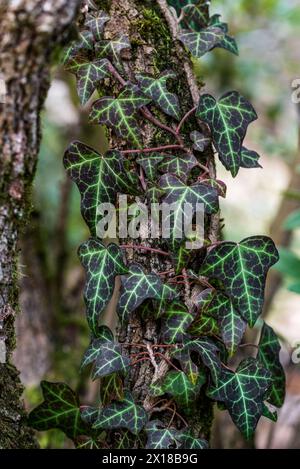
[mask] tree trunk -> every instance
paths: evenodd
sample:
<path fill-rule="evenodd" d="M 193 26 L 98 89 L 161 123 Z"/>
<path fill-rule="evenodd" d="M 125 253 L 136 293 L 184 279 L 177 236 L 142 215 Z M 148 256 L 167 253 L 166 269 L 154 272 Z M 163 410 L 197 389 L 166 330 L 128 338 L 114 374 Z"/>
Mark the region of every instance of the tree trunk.
<path fill-rule="evenodd" d="M 2 0 L 0 8 L 0 29 L 2 33 L 0 64 L 1 77 L 6 86 L 6 95 L 1 97 L 0 134 L 1 161 L 0 168 L 1 194 L 0 209 L 0 279 L 1 283 L 0 316 L 0 448 L 28 448 L 37 446 L 32 433 L 27 427 L 23 406 L 20 400 L 23 389 L 18 372 L 10 361 L 15 344 L 14 318 L 18 310 L 18 278 L 17 263 L 19 234 L 30 212 L 30 192 L 38 155 L 40 138 L 40 114 L 46 95 L 50 79 L 50 65 L 53 52 L 69 37 L 69 27 L 79 6 L 80 0 L 51 0 L 47 1 L 37 0 Z"/>
<path fill-rule="evenodd" d="M 106 9 L 111 19 L 106 26 L 105 33 L 106 39 L 118 37 L 122 34 L 129 37 L 131 49 L 123 61 L 127 78 L 133 79 L 135 73 L 140 72 L 156 75 L 168 69 L 176 72 L 177 76 L 173 83 L 170 82 L 170 90 L 178 95 L 180 99 L 183 113 L 187 112 L 197 104 L 199 99 L 199 90 L 203 84 L 197 84 L 188 55 L 177 39 L 177 26 L 165 0 L 113 0 L 104 2 L 99 2 L 101 9 Z M 119 328 L 118 335 L 120 342 L 133 343 L 139 343 L 148 340 L 155 343 L 160 343 L 160 323 L 153 319 L 142 319 L 139 309 L 133 315 L 126 327 Z M 149 397 L 149 387 L 154 377 L 154 367 L 147 361 L 132 368 L 127 381 L 127 385 L 132 392 L 136 401 L 143 404 L 148 412 L 153 404 L 153 399 Z M 200 436 L 209 438 L 213 411 L 211 401 L 202 393 L 199 399 L 197 416 L 191 418 L 191 428 Z M 172 265 L 161 256 L 130 250 L 127 253 L 127 260 L 140 263 L 147 271 L 151 270 L 155 272 L 167 271 Z M 141 123 L 144 147 L 153 147 L 171 143 L 170 136 L 150 123 Z M 206 228 L 207 234 L 213 244 L 219 237 L 219 215 L 210 217 Z M 183 136 L 189 138 L 190 132 L 200 127 L 194 116 L 183 126 Z M 215 176 L 214 154 L 210 147 L 205 154 L 211 177 Z M 163 360 L 158 365 L 158 374 L 161 379 L 169 369 L 169 365 Z M 110 134 L 110 147 L 121 149 L 124 143 Z M 174 121 L 164 114 L 157 111 L 157 115 L 161 121 L 170 126 L 174 126 Z M 183 290 L 180 298 L 188 304 L 193 293 Z M 111 83 L 105 90 L 106 95 L 113 95 L 116 90 L 115 85 Z M 162 420 L 170 421 L 170 412 L 165 416 L 161 412 L 158 417 Z M 149 240 L 148 245 L 160 248 L 158 240 Z M 131 346 L 131 354 L 140 351 Z M 143 204 L 148 202 L 142 199 Z M 112 442 L 112 447 L 117 443 Z"/>

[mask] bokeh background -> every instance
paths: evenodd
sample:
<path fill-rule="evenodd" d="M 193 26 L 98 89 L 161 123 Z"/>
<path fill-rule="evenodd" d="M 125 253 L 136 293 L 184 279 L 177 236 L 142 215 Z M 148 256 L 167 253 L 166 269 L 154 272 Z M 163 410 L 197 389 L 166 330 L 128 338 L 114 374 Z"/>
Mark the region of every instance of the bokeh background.
<path fill-rule="evenodd" d="M 287 395 L 285 405 L 280 411 L 277 423 L 272 423 L 264 418 L 260 420 L 253 445 L 258 448 L 300 448 L 300 365 L 296 363 L 300 356 L 300 150 L 299 142 L 300 112 L 292 101 L 292 81 L 300 77 L 300 52 L 299 41 L 300 9 L 299 0 L 213 0 L 210 13 L 221 13 L 239 44 L 240 54 L 238 58 L 218 48 L 194 64 L 198 77 L 207 83 L 206 90 L 216 95 L 235 88 L 251 100 L 259 115 L 259 120 L 249 127 L 246 146 L 259 152 L 263 169 L 241 170 L 236 180 L 218 163 L 218 177 L 227 184 L 227 196 L 221 207 L 225 225 L 223 238 L 236 241 L 255 234 L 270 234 L 280 247 L 281 260 L 269 277 L 264 318 L 275 330 L 280 337 L 282 345 L 281 359 L 287 374 Z M 42 379 L 64 381 L 89 401 L 97 392 L 97 388 L 78 372 L 82 354 L 89 341 L 89 334 L 85 321 L 83 299 L 84 276 L 77 257 L 77 248 L 89 235 L 80 215 L 78 192 L 66 177 L 62 164 L 63 151 L 72 139 L 80 139 L 100 150 L 106 147 L 105 135 L 100 127 L 87 124 L 88 109 L 80 108 L 76 93 L 74 79 L 58 65 L 53 68 L 52 83 L 42 118 L 43 136 L 33 195 L 32 220 L 28 225 L 21 240 L 20 281 L 22 314 L 17 321 L 18 345 L 14 357 L 26 389 L 24 399 L 29 410 L 41 401 L 39 384 Z M 218 448 L 241 448 L 249 446 L 239 435 L 226 412 L 217 412 L 213 429 L 212 446 Z M 38 434 L 42 448 L 72 448 L 71 444 L 59 430 Z M 254 342 L 257 338 L 255 329 L 249 339 Z"/>

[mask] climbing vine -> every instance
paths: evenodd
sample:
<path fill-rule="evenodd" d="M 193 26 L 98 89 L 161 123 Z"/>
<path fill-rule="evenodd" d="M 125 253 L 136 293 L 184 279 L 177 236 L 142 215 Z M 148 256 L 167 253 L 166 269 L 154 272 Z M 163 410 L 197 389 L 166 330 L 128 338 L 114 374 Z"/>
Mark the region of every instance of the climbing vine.
<path fill-rule="evenodd" d="M 242 144 L 248 127 L 258 117 L 252 105 L 236 91 L 231 91 L 218 98 L 203 93 L 193 107 L 187 109 L 170 85 L 176 78 L 176 70 L 162 69 L 155 76 L 141 72 L 128 76 L 122 55 L 132 46 L 124 34 L 112 39 L 105 39 L 105 27 L 110 18 L 105 11 L 88 10 L 79 39 L 70 45 L 64 56 L 64 68 L 76 76 L 78 94 L 82 105 L 86 105 L 101 86 L 110 83 L 115 95 L 100 97 L 91 104 L 89 117 L 92 124 L 104 125 L 121 144 L 102 154 L 85 144 L 77 141 L 71 143 L 64 154 L 64 165 L 69 176 L 77 186 L 81 195 L 81 212 L 92 236 L 80 246 L 78 254 L 86 273 L 85 298 L 87 320 L 91 333 L 91 342 L 83 357 L 81 368 L 91 366 L 91 379 L 100 379 L 100 402 L 93 406 L 80 405 L 78 396 L 64 383 L 41 382 L 45 401 L 30 413 L 29 422 L 37 430 L 60 428 L 78 447 L 95 448 L 169 448 L 200 449 L 208 447 L 207 435 L 194 423 L 201 395 L 206 397 L 208 405 L 214 400 L 221 409 L 227 409 L 234 423 L 246 439 L 251 439 L 261 415 L 276 421 L 276 409 L 284 404 L 285 378 L 279 359 L 280 346 L 274 331 L 263 323 L 259 344 L 242 344 L 246 328 L 255 326 L 262 312 L 267 271 L 278 261 L 278 253 L 272 240 L 265 236 L 252 236 L 238 243 L 218 240 L 220 229 L 212 236 L 209 228 L 213 218 L 219 220 L 219 197 L 226 197 L 226 185 L 215 177 L 212 158 L 215 153 L 234 178 L 241 168 L 259 168 L 259 155 Z M 174 208 L 163 221 L 170 227 L 168 238 L 137 242 L 127 238 L 126 244 L 101 239 L 98 228 L 104 213 L 98 210 L 101 203 L 117 205 L 118 194 L 126 194 L 129 200 L 174 204 Z M 217 47 L 238 55 L 237 44 L 219 15 L 210 16 L 208 2 L 196 0 L 168 0 L 168 12 L 176 26 L 176 39 L 195 60 Z M 117 310 L 119 328 L 125 330 L 133 315 L 150 316 L 159 324 L 159 336 L 139 342 L 126 342 L 118 332 L 110 330 L 103 322 L 103 313 L 113 296 L 117 278 L 121 279 Z M 178 220 L 184 218 L 187 203 L 193 218 L 200 203 L 204 208 L 205 234 L 202 246 L 192 250 L 186 248 L 187 235 L 182 240 L 177 237 Z M 135 394 L 128 377 L 131 369 L 146 362 L 153 372 L 147 398 L 143 403 Z M 144 146 L 144 121 L 160 130 L 163 139 L 155 146 Z M 140 263 L 130 262 L 128 253 L 139 252 L 164 262 L 156 261 L 150 270 Z M 249 356 L 233 367 L 242 346 L 249 351 Z M 190 120 L 189 135 L 182 131 Z M 161 115 L 165 115 L 174 122 L 170 125 Z"/>

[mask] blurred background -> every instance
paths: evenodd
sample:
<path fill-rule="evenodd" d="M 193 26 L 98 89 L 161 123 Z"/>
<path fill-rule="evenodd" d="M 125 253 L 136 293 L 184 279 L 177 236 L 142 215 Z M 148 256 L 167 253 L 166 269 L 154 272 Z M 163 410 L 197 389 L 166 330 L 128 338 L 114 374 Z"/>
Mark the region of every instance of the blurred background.
<path fill-rule="evenodd" d="M 249 98 L 258 112 L 259 120 L 251 125 L 248 132 L 246 146 L 260 153 L 263 169 L 241 170 L 236 180 L 218 163 L 218 177 L 227 184 L 227 199 L 220 203 L 225 224 L 224 238 L 236 241 L 255 234 L 269 234 L 280 248 L 281 260 L 269 276 L 264 317 L 280 337 L 282 345 L 281 359 L 287 374 L 287 395 L 284 407 L 280 410 L 277 424 L 262 418 L 259 423 L 254 444 L 257 448 L 300 448 L 300 365 L 300 305 L 300 107 L 292 102 L 292 82 L 300 76 L 300 51 L 299 42 L 300 8 L 298 0 L 213 0 L 210 14 L 221 13 L 224 20 L 229 23 L 231 33 L 237 38 L 241 57 L 237 57 L 218 49 L 194 64 L 198 77 L 207 83 L 206 90 L 217 96 L 234 88 Z M 28 225 L 21 242 L 20 279 L 22 313 L 17 320 L 18 344 L 14 359 L 26 387 L 25 398 L 27 409 L 36 406 L 41 400 L 39 384 L 42 379 L 58 381 L 62 380 L 85 395 L 87 402 L 97 391 L 92 384 L 86 385 L 85 376 L 77 377 L 82 354 L 89 341 L 89 335 L 85 320 L 83 298 L 84 276 L 77 257 L 77 248 L 88 236 L 88 231 L 80 216 L 78 192 L 66 177 L 62 163 L 63 152 L 71 140 L 79 139 L 101 150 L 107 145 L 101 127 L 87 125 L 87 109 L 80 108 L 73 78 L 58 66 L 53 68 L 52 82 L 43 116 L 43 136 L 36 178 L 34 184 L 32 222 Z M 218 448 L 242 448 L 247 446 L 231 422 L 227 412 L 216 412 L 211 446 Z M 38 434 L 42 448 L 71 448 L 71 444 L 59 430 Z M 256 330 L 250 340 L 256 340 Z"/>

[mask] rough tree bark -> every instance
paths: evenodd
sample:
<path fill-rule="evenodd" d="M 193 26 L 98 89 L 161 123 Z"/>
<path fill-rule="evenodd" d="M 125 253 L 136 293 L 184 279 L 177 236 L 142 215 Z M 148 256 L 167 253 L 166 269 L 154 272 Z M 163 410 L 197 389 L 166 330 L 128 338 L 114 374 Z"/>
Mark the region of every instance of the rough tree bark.
<path fill-rule="evenodd" d="M 154 75 L 167 69 L 175 71 L 177 76 L 170 89 L 179 95 L 184 113 L 197 104 L 199 99 L 199 91 L 203 85 L 196 81 L 188 55 L 177 39 L 177 25 L 172 16 L 165 0 L 109 0 L 96 3 L 109 13 L 111 20 L 107 23 L 105 31 L 106 40 L 118 37 L 122 34 L 128 36 L 131 44 L 131 50 L 124 55 L 124 66 L 128 78 L 132 79 L 136 72 L 145 72 Z M 156 376 L 162 378 L 169 368 L 168 364 L 162 359 L 155 374 L 153 365 L 147 361 L 133 368 L 129 375 L 127 384 L 138 402 L 142 403 L 148 412 L 153 404 L 153 399 L 149 397 L 149 386 Z M 148 340 L 155 343 L 160 343 L 160 323 L 152 318 L 142 320 L 138 310 L 130 320 L 128 327 L 118 329 L 119 342 L 132 343 L 138 343 Z M 204 394 L 199 397 L 198 412 L 190 424 L 199 436 L 209 438 L 213 411 L 211 402 Z M 146 269 L 159 272 L 170 270 L 170 263 L 160 256 L 150 255 L 146 251 L 127 250 L 127 260 L 138 262 Z M 148 123 L 141 123 L 143 134 L 143 143 L 146 148 L 175 142 L 170 142 L 170 135 Z M 207 236 L 213 243 L 218 239 L 220 227 L 218 215 L 211 217 L 208 221 Z M 185 125 L 183 129 L 183 136 L 188 138 L 190 132 L 198 127 L 197 120 L 193 116 Z M 215 177 L 214 153 L 210 147 L 205 154 L 210 170 L 210 176 Z M 110 134 L 110 147 L 124 148 L 126 144 Z M 118 91 L 113 81 L 102 90 L 103 94 L 112 95 Z M 170 126 L 174 126 L 174 121 L 157 111 L 158 118 Z M 181 298 L 188 304 L 194 291 L 188 292 L 183 289 Z M 169 422 L 170 414 L 159 413 L 159 419 Z M 148 245 L 159 247 L 156 240 L 149 240 Z M 131 352 L 136 353 L 137 349 L 131 346 Z"/>
<path fill-rule="evenodd" d="M 40 139 L 40 114 L 49 84 L 51 59 L 56 48 L 68 39 L 70 26 L 80 4 L 80 0 L 2 0 L 0 7 L 0 28 L 1 32 L 0 67 L 1 77 L 6 83 L 6 99 L 0 105 L 0 145 L 1 151 L 0 176 L 0 283 L 1 287 L 0 306 L 0 448 L 28 448 L 37 446 L 32 433 L 27 427 L 23 406 L 20 400 L 23 389 L 18 372 L 10 360 L 15 344 L 14 318 L 18 310 L 17 263 L 19 234 L 30 211 L 30 190 L 35 170 Z"/>

